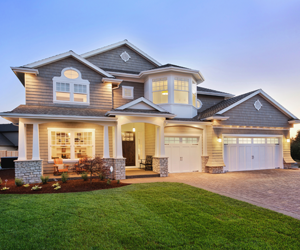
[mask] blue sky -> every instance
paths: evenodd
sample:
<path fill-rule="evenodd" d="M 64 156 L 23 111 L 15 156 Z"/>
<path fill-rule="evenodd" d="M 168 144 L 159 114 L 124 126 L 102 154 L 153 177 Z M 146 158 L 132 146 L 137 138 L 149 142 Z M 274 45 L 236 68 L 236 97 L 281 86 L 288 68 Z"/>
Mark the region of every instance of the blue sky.
<path fill-rule="evenodd" d="M 66 1 L 62 0 L 40 1 L 26 1 L 0 0 L 1 13 L 0 18 L 0 111 L 8 111 L 25 102 L 25 95 L 24 88 L 10 69 L 10 66 L 18 66 L 71 50 L 79 54 L 126 39 L 162 63 L 172 63 L 200 70 L 206 80 L 201 86 L 220 90 L 238 95 L 242 93 L 261 88 L 295 115 L 300 117 L 300 1 L 255 0 L 231 1 L 158 1 L 154 0 L 148 1 Z M 7 123 L 4 119 L 0 118 L 0 123 Z"/>

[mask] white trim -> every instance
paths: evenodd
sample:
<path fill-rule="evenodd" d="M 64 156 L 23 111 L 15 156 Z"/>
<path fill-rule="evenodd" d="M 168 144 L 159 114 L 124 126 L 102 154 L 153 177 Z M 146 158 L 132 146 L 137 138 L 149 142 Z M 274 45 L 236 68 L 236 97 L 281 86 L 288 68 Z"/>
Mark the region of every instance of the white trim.
<path fill-rule="evenodd" d="M 70 139 L 70 155 L 71 159 L 63 159 L 63 162 L 76 162 L 79 160 L 75 158 L 75 146 L 76 146 L 74 142 L 74 132 L 92 132 L 92 156 L 94 159 L 95 155 L 95 146 L 96 148 L 95 139 L 95 129 L 88 129 L 77 127 L 79 128 L 47 128 L 48 134 L 48 140 L 47 144 L 48 146 L 48 163 L 51 163 L 55 161 L 52 159 L 51 140 L 51 132 L 54 131 L 59 131 L 57 132 L 65 131 L 69 131 L 71 132 Z"/>
<path fill-rule="evenodd" d="M 267 128 L 261 127 L 262 128 L 257 127 L 259 128 L 255 127 L 256 128 L 250 127 L 229 127 L 217 126 L 213 126 L 213 128 L 228 129 L 241 129 L 256 130 L 273 130 L 277 131 L 284 130 L 290 130 L 290 128 Z"/>
<path fill-rule="evenodd" d="M 186 125 L 193 126 L 212 125 L 213 123 L 213 122 L 195 121 L 189 121 L 173 120 L 168 120 L 164 123 L 166 123 L 166 127 L 168 126 L 172 126 L 172 124 L 177 125 Z"/>
<path fill-rule="evenodd" d="M 166 110 L 155 104 L 147 99 L 143 97 L 141 97 L 133 101 L 123 105 L 115 109 L 119 110 L 123 110 L 131 107 L 132 106 L 133 106 L 141 102 L 143 102 L 148 105 L 157 110 L 161 112 L 167 112 Z"/>
<path fill-rule="evenodd" d="M 134 87 L 130 86 L 122 86 L 122 98 L 127 99 L 134 99 Z M 131 91 L 131 96 L 125 96 L 125 89 L 130 89 Z"/>
<path fill-rule="evenodd" d="M 258 90 L 242 99 L 239 101 L 220 111 L 215 114 L 222 114 L 235 107 L 242 103 L 258 94 L 260 94 L 263 96 L 275 105 L 280 110 L 287 115 L 293 118 L 298 120 L 298 118 L 291 113 L 282 106 L 272 98 L 268 95 L 261 89 Z"/>
<path fill-rule="evenodd" d="M 231 117 L 227 116 L 212 116 L 208 117 L 201 120 L 219 120 L 224 121 L 222 120 L 227 120 Z"/>
<path fill-rule="evenodd" d="M 134 112 L 123 112 L 113 111 L 109 111 L 105 114 L 111 115 L 128 116 L 146 117 L 158 117 L 173 118 L 177 116 L 173 114 L 166 114 L 154 113 L 150 113 Z"/>
<path fill-rule="evenodd" d="M 300 122 L 300 120 L 292 120 L 287 122 L 290 124 L 299 124 Z"/>
<path fill-rule="evenodd" d="M 238 137 L 236 138 L 245 137 L 267 137 L 265 138 L 270 137 L 279 137 L 283 138 L 283 135 L 278 135 L 262 134 L 222 134 L 223 137 Z"/>
<path fill-rule="evenodd" d="M 38 75 L 39 73 L 38 69 L 23 68 L 21 67 L 11 67 L 12 71 L 15 73 L 25 73 Z"/>
<path fill-rule="evenodd" d="M 71 56 L 97 72 L 107 77 L 114 77 L 108 73 L 90 62 L 79 55 L 72 51 L 69 51 L 58 55 L 41 60 L 40 60 L 36 62 L 24 65 L 25 67 L 29 67 L 33 68 L 42 66 L 48 64 L 49 64 L 67 57 Z"/>
<path fill-rule="evenodd" d="M 197 94 L 206 95 L 218 96 L 227 97 L 234 97 L 234 95 L 227 93 L 222 94 L 222 93 L 211 92 L 201 91 L 197 91 Z"/>
<path fill-rule="evenodd" d="M 131 43 L 125 39 L 125 40 L 109 45 L 92 51 L 85 53 L 81 55 L 83 58 L 87 58 L 104 52 L 114 49 L 121 46 L 126 45 L 132 49 L 136 52 L 144 57 L 153 63 L 158 66 L 161 66 L 161 64 L 157 61 L 138 48 Z"/>
<path fill-rule="evenodd" d="M 118 79 L 106 78 L 102 78 L 102 82 L 105 83 L 114 83 L 119 85 L 123 80 L 124 79 Z"/>

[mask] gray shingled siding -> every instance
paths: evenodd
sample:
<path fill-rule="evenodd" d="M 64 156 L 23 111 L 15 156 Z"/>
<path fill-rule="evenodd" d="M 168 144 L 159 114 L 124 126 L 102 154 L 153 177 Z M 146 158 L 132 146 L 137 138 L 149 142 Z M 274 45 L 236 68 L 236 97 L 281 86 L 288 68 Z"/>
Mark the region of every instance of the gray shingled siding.
<path fill-rule="evenodd" d="M 113 91 L 113 107 L 116 108 L 121 106 L 132 101 L 141 97 L 144 97 L 144 83 L 132 82 L 127 82 L 125 81 L 121 83 L 119 88 L 114 90 Z M 126 99 L 122 98 L 122 86 L 130 86 L 134 87 L 134 99 Z"/>
<path fill-rule="evenodd" d="M 52 80 L 54 76 L 61 76 L 61 72 L 64 68 L 69 67 L 73 67 L 80 71 L 82 75 L 82 78 L 88 80 L 90 83 L 90 103 L 89 108 L 96 108 L 100 109 L 109 110 L 112 108 L 112 95 L 111 84 L 106 83 L 102 83 L 102 76 L 98 73 L 91 69 L 86 66 L 72 57 L 67 58 L 38 68 L 39 74 L 36 76 L 28 74 L 27 73 L 25 77 L 26 81 L 25 87 L 26 91 L 26 104 L 33 105 L 47 105 L 65 107 L 76 107 L 75 105 L 59 104 L 54 104 L 53 101 L 53 80 Z M 78 106 L 82 108 L 82 105 Z"/>
<path fill-rule="evenodd" d="M 257 95 L 240 104 L 227 112 L 223 113 L 224 116 L 229 116 L 230 118 L 228 120 L 220 122 L 220 124 L 225 125 L 233 125 L 252 126 L 256 126 L 279 127 L 291 127 L 288 123 L 289 118 L 262 97 L 259 95 Z M 259 100 L 263 106 L 261 108 L 258 112 L 254 106 L 254 102 Z"/>
<path fill-rule="evenodd" d="M 86 58 L 88 60 L 97 66 L 101 68 L 126 71 L 138 72 L 151 69 L 155 67 L 155 65 L 151 63 L 147 60 L 132 50 L 128 47 L 123 45 L 123 46 L 116 48 L 100 54 Z M 125 50 L 128 54 L 129 54 L 131 58 L 126 62 L 123 61 L 120 56 Z"/>
<path fill-rule="evenodd" d="M 216 96 L 202 95 L 198 94 L 197 97 L 202 103 L 204 105 L 197 111 L 200 112 L 201 112 L 211 107 L 224 100 L 224 97 Z"/>

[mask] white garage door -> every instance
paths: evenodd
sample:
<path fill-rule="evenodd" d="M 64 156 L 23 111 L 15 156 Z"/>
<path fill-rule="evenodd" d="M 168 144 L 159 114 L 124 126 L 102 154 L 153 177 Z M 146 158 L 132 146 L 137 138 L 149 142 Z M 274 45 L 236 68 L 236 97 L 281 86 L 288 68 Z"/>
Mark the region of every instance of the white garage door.
<path fill-rule="evenodd" d="M 169 158 L 169 173 L 179 173 L 186 172 L 201 171 L 201 156 L 202 154 L 200 137 L 188 137 L 190 136 L 182 137 L 173 137 L 165 136 L 165 150 L 166 154 Z"/>
<path fill-rule="evenodd" d="M 261 138 L 263 137 L 255 138 L 250 138 L 224 137 L 224 161 L 226 166 L 224 170 L 231 171 L 242 171 L 251 170 L 270 169 L 274 169 L 280 167 L 281 151 L 280 138 Z"/>

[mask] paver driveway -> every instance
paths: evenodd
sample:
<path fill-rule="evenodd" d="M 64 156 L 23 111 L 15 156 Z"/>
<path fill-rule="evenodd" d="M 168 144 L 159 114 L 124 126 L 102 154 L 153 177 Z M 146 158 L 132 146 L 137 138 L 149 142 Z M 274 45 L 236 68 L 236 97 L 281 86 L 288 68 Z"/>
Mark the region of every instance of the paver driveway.
<path fill-rule="evenodd" d="M 277 169 L 275 170 L 264 170 L 240 172 L 232 172 L 224 174 L 189 173 L 171 174 L 166 178 L 151 178 L 129 179 L 122 181 L 128 183 L 164 182 L 179 182 L 187 184 L 220 194 L 244 201 L 279 212 L 286 214 L 295 218 L 300 219 L 300 170 L 291 170 Z"/>

